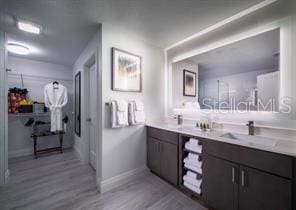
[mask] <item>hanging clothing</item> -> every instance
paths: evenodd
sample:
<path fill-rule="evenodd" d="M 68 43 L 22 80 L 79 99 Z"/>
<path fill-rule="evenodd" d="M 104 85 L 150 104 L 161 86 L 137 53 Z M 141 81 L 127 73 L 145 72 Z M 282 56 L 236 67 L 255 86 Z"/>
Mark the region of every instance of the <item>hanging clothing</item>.
<path fill-rule="evenodd" d="M 57 83 L 59 84 L 49 83 L 44 88 L 44 94 L 45 106 L 49 108 L 51 113 L 51 132 L 61 131 L 63 130 L 62 113 L 62 108 L 66 105 L 68 101 L 67 88 L 62 85 L 63 84 Z"/>

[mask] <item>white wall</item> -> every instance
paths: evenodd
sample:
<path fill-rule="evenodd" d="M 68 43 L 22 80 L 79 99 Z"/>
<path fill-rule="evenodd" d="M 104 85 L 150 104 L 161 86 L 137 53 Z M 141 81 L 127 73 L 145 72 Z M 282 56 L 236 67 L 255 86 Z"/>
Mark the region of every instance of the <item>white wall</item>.
<path fill-rule="evenodd" d="M 68 103 L 64 109 L 63 107 L 63 115 L 68 115 L 69 121 L 63 143 L 64 148 L 70 148 L 73 144 L 73 117 L 72 113 L 73 102 L 72 69 L 71 67 L 45 62 L 36 61 L 22 58 L 17 58 L 12 56 L 8 56 L 8 62 L 7 67 L 12 70 L 8 75 L 8 87 L 11 88 L 17 87 L 22 89 L 21 74 L 23 74 L 24 87 L 28 90 L 28 99 L 34 101 L 44 102 L 44 94 L 43 89 L 46 84 L 54 81 L 58 81 L 66 87 L 68 91 Z M 9 137 L 8 153 L 9 157 L 14 157 L 32 154 L 33 150 L 33 142 L 30 136 L 32 132 L 32 127 L 25 127 L 24 125 L 30 117 L 19 117 L 10 115 L 8 123 L 9 127 L 8 131 Z M 51 137 L 44 137 L 44 140 L 38 142 L 39 149 L 42 148 L 58 146 L 59 144 L 58 137 L 49 136 Z M 45 117 L 35 117 L 35 120 L 40 120 L 48 122 L 50 121 L 49 115 Z"/>
<path fill-rule="evenodd" d="M 101 98 L 102 93 L 101 60 L 101 48 L 102 44 L 101 33 L 101 25 L 98 25 L 98 31 L 93 37 L 80 55 L 73 66 L 74 71 L 72 77 L 74 82 L 75 74 L 81 71 L 81 135 L 80 137 L 74 134 L 74 148 L 79 154 L 82 160 L 85 164 L 89 164 L 89 133 L 88 131 L 89 127 L 87 123 L 89 105 L 88 104 L 88 99 L 86 94 L 84 94 L 88 84 L 86 80 L 86 76 L 88 72 L 87 66 L 93 57 L 97 67 L 96 71 L 97 73 L 97 81 L 98 83 L 96 88 L 97 88 L 97 125 L 97 145 L 96 154 L 97 158 L 96 165 L 96 176 L 98 181 L 98 185 L 100 185 L 101 173 L 101 154 L 102 132 L 102 124 L 101 120 L 102 114 L 102 96 Z"/>
<path fill-rule="evenodd" d="M 182 108 L 184 102 L 198 102 L 198 76 L 199 78 L 198 71 L 198 64 L 195 63 L 189 60 L 185 60 L 174 63 L 173 62 L 172 71 L 172 76 L 173 84 L 172 82 L 173 100 L 173 107 L 180 108 Z M 188 70 L 196 73 L 196 97 L 193 97 L 183 96 L 183 69 Z"/>
<path fill-rule="evenodd" d="M 0 31 L 0 120 L 0 172 L 0 185 L 6 184 L 5 183 L 6 178 L 8 171 L 8 165 L 7 152 L 8 148 L 7 144 L 8 142 L 7 135 L 8 137 L 7 126 L 7 103 L 6 96 L 7 92 L 6 81 L 6 56 L 5 43 L 6 41 L 4 32 Z"/>
<path fill-rule="evenodd" d="M 103 46 L 102 50 L 103 90 L 103 104 L 112 100 L 117 99 L 133 100 L 138 99 L 144 102 L 147 119 L 152 119 L 164 117 L 164 74 L 163 70 L 164 64 L 164 57 L 163 50 L 157 47 L 148 44 L 135 38 L 130 34 L 123 33 L 110 25 L 105 24 L 102 28 L 102 42 Z M 110 108 L 107 106 L 103 106 L 103 119 L 104 123 L 103 127 L 102 152 L 102 183 L 103 188 L 112 178 L 117 177 L 124 173 L 147 167 L 146 166 L 146 136 L 145 125 L 114 129 L 110 129 Z M 143 91 L 141 93 L 119 92 L 111 90 L 111 47 L 116 47 L 142 56 Z"/>

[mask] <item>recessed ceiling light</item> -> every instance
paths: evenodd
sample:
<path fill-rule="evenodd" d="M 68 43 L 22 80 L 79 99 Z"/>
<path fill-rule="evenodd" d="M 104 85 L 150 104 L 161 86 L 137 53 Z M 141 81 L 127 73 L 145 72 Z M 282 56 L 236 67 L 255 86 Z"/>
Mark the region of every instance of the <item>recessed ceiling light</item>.
<path fill-rule="evenodd" d="M 30 53 L 30 49 L 28 47 L 18 44 L 12 43 L 8 43 L 7 47 L 8 51 L 15 54 L 24 55 L 28 55 Z"/>
<path fill-rule="evenodd" d="M 18 28 L 21 30 L 31 33 L 36 34 L 40 34 L 41 32 L 41 26 L 40 26 L 36 24 L 24 21 L 18 20 L 17 23 Z"/>

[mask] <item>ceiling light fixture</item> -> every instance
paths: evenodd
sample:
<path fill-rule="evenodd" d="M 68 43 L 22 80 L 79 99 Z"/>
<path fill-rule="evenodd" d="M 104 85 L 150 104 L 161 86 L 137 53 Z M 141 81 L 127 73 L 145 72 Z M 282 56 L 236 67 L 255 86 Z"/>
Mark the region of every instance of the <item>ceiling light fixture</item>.
<path fill-rule="evenodd" d="M 7 46 L 7 50 L 12 53 L 22 55 L 28 55 L 30 53 L 30 49 L 28 47 L 18 44 L 12 43 L 8 43 Z"/>
<path fill-rule="evenodd" d="M 37 25 L 37 24 L 24 21 L 18 20 L 17 23 L 17 25 L 20 30 L 35 34 L 40 34 L 41 32 L 41 26 Z"/>

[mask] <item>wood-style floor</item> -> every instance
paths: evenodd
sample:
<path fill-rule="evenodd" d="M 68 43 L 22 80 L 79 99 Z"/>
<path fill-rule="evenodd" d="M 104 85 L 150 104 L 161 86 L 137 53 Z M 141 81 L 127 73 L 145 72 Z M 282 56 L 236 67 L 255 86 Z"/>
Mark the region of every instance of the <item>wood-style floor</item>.
<path fill-rule="evenodd" d="M 9 166 L 11 174 L 9 182 L 6 186 L 0 188 L 0 210 L 11 209 L 46 210 L 49 209 L 76 209 L 87 210 L 91 209 L 122 210 L 141 210 L 145 209 L 152 210 L 172 210 L 176 209 L 185 210 L 204 210 L 204 208 L 153 174 L 146 174 L 139 178 L 127 184 L 110 191 L 103 194 L 98 194 L 95 183 L 95 173 L 90 166 L 82 164 L 75 152 L 69 150 L 63 154 L 54 154 L 42 157 L 36 160 L 31 156 L 16 158 L 9 161 Z"/>

